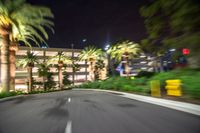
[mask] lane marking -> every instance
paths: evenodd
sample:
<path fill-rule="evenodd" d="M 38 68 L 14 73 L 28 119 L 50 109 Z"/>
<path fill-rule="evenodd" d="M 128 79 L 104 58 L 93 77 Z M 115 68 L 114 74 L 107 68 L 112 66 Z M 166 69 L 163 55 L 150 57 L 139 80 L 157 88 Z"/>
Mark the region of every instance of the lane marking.
<path fill-rule="evenodd" d="M 70 121 L 68 121 L 65 129 L 65 133 L 72 133 L 72 122 Z"/>
<path fill-rule="evenodd" d="M 68 102 L 71 102 L 71 98 L 68 98 Z"/>

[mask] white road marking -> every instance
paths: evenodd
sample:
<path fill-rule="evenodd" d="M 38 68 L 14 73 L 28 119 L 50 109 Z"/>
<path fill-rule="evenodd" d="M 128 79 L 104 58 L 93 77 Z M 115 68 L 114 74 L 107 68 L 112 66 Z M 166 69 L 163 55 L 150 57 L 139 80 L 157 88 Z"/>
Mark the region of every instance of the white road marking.
<path fill-rule="evenodd" d="M 68 102 L 71 102 L 71 98 L 68 98 Z"/>
<path fill-rule="evenodd" d="M 72 122 L 70 121 L 68 121 L 65 129 L 65 133 L 72 133 Z"/>

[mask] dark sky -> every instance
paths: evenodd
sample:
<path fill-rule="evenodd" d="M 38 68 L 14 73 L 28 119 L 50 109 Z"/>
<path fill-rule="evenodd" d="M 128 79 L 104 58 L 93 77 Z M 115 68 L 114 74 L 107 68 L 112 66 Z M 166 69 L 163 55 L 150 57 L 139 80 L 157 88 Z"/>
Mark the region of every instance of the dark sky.
<path fill-rule="evenodd" d="M 50 34 L 50 38 L 48 42 L 49 47 L 57 47 L 70 48 L 73 42 L 75 48 L 82 48 L 88 45 L 95 45 L 102 48 L 108 43 L 113 43 L 119 40 L 127 39 L 133 41 L 138 42 L 146 36 L 144 24 L 143 20 L 139 13 L 139 8 L 148 2 L 148 0 L 26 0 L 30 3 L 36 5 L 43 5 L 47 6 L 51 8 L 55 16 L 54 23 L 55 21 L 55 34 Z M 81 41 L 84 39 L 88 39 L 86 42 Z"/>

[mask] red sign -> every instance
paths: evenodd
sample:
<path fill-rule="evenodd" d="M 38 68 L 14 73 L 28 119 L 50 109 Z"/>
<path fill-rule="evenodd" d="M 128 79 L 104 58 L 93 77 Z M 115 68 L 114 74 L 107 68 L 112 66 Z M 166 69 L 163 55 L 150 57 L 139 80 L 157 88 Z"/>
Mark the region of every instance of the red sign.
<path fill-rule="evenodd" d="M 190 50 L 186 48 L 182 49 L 182 51 L 183 55 L 187 55 L 190 54 Z"/>

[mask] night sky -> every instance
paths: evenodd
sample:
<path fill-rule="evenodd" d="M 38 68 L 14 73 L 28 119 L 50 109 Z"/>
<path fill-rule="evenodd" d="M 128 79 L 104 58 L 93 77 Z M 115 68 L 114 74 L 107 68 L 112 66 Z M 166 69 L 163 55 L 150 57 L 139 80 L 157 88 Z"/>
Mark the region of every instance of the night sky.
<path fill-rule="evenodd" d="M 55 24 L 55 34 L 49 34 L 50 38 L 48 42 L 49 47 L 66 48 L 70 48 L 73 42 L 75 48 L 82 48 L 89 45 L 95 45 L 102 48 L 108 43 L 115 43 L 116 41 L 128 39 L 137 42 L 146 37 L 146 31 L 144 26 L 144 22 L 143 18 L 139 15 L 139 8 L 148 2 L 148 0 L 27 0 L 27 2 L 36 5 L 43 5 L 47 6 L 52 9 L 55 16 L 54 20 Z M 82 41 L 83 39 L 87 39 L 87 41 Z"/>

